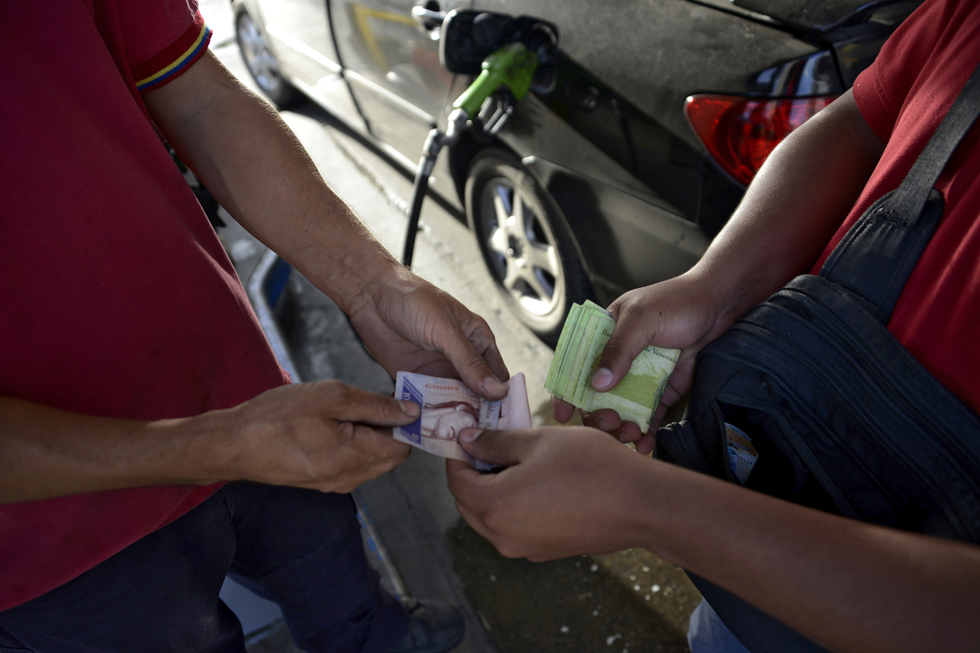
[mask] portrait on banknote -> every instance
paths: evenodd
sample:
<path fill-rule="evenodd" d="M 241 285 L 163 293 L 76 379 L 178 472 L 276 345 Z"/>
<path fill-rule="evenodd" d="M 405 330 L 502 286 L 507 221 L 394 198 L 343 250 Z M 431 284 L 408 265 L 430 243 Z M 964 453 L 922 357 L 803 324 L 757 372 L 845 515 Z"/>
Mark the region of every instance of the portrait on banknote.
<path fill-rule="evenodd" d="M 531 424 L 524 374 L 516 374 L 507 384 L 510 392 L 503 400 L 489 401 L 478 396 L 458 380 L 402 372 L 398 372 L 396 379 L 395 398 L 417 403 L 422 409 L 419 418 L 411 424 L 392 429 L 395 439 L 412 445 L 439 456 L 467 461 L 480 469 L 483 465 L 471 457 L 458 445 L 457 438 L 463 429 L 473 427 L 485 429 L 530 428 Z"/>
<path fill-rule="evenodd" d="M 465 399 L 461 399 L 432 404 L 422 405 L 420 429 L 421 436 L 454 441 L 461 430 L 468 427 L 476 427 L 478 423 L 479 409 L 478 401 L 469 401 Z"/>

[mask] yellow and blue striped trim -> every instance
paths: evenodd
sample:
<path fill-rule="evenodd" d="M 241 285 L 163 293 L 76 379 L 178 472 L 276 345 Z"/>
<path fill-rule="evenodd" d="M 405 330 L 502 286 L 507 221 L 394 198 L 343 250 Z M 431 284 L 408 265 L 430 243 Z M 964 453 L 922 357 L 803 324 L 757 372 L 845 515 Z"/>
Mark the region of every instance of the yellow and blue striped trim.
<path fill-rule="evenodd" d="M 135 68 L 133 72 L 137 80 L 137 88 L 141 93 L 160 87 L 181 74 L 204 53 L 212 35 L 212 31 L 198 14 L 197 19 L 184 35 L 169 47 L 147 62 Z"/>

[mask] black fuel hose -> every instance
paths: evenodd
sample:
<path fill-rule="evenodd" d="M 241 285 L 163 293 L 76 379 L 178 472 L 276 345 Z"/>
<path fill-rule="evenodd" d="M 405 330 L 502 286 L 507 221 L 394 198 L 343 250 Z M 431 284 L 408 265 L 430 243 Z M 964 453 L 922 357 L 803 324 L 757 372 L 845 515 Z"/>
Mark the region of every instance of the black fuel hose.
<path fill-rule="evenodd" d="M 420 161 L 414 182 L 408 225 L 401 262 L 407 267 L 411 268 L 413 258 L 415 242 L 418 230 L 422 205 L 427 191 L 430 176 L 433 170 L 437 155 L 426 153 Z"/>

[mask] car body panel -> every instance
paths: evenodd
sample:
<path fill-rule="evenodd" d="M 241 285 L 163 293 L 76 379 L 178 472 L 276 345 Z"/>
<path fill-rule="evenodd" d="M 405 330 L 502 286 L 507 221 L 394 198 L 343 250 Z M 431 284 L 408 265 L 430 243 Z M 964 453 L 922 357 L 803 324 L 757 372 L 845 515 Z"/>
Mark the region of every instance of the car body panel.
<path fill-rule="evenodd" d="M 851 22 L 863 12 L 876 11 L 880 8 L 898 4 L 916 5 L 920 3 L 912 2 L 898 2 L 894 0 L 880 0 L 876 2 L 867 0 L 731 0 L 735 6 L 766 15 L 782 24 L 802 30 L 814 31 L 826 31 L 845 23 Z"/>
<path fill-rule="evenodd" d="M 644 280 L 667 278 L 694 265 L 707 248 L 710 240 L 698 226 L 635 195 L 616 185 L 606 183 L 537 157 L 528 157 L 522 162 L 530 169 L 559 205 L 569 226 L 578 236 L 579 242 L 601 242 L 604 247 L 578 248 L 590 274 L 590 280 L 599 300 L 607 304 L 627 290 L 644 284 Z"/>
<path fill-rule="evenodd" d="M 438 29 L 428 31 L 412 18 L 411 11 L 417 0 L 329 0 L 334 30 L 338 37 L 337 46 L 352 92 L 373 135 L 413 160 L 421 153 L 425 138 L 441 117 L 449 96 L 453 75 L 440 64 L 438 50 Z M 467 3 L 450 0 L 444 4 L 446 9 L 460 7 Z"/>
<path fill-rule="evenodd" d="M 704 158 L 700 144 L 683 117 L 682 106 L 687 94 L 706 89 L 746 92 L 747 80 L 776 60 L 797 61 L 819 51 L 765 24 L 749 21 L 736 29 L 739 19 L 681 0 L 631 4 L 640 14 L 624 12 L 620 3 L 557 3 L 552 0 L 527 0 L 520 10 L 547 17 L 562 9 L 560 49 L 554 92 L 537 98 L 525 98 L 499 137 L 519 155 L 561 166 L 562 171 L 538 172 L 566 219 L 597 293 L 614 293 L 674 276 L 692 267 L 736 205 L 744 189 Z M 693 23 L 699 44 L 716 55 L 744 48 L 742 41 L 770 43 L 770 52 L 757 52 L 723 66 L 706 66 L 714 71 L 684 84 L 676 82 L 692 64 L 686 55 L 671 56 L 691 35 L 679 26 Z M 597 38 L 590 21 L 617 25 L 625 39 Z M 627 32 L 645 19 L 660 24 L 645 28 L 642 44 Z M 507 5 L 497 0 L 476 0 L 474 8 L 499 10 Z M 580 244 L 603 242 L 603 252 Z M 649 108 L 673 104 L 673 110 Z"/>
<path fill-rule="evenodd" d="M 589 134 L 594 138 L 583 138 L 570 121 L 562 120 L 540 97 L 526 97 L 499 139 L 517 152 L 529 151 L 524 161 L 555 200 L 595 290 L 610 289 L 618 295 L 625 289 L 672 276 L 689 268 L 703 254 L 703 247 L 693 257 L 664 255 L 658 245 L 661 237 L 676 241 L 675 235 L 649 236 L 665 225 L 670 233 L 681 227 L 688 234 L 688 242 L 707 242 L 708 238 L 694 222 L 684 219 L 669 199 L 651 189 L 617 162 L 615 156 L 624 154 L 615 148 L 604 147 L 598 134 Z M 644 254 L 658 260 L 643 260 L 642 256 L 634 256 L 636 243 L 650 242 L 651 248 Z M 611 120 L 594 120 L 591 124 L 622 128 L 618 114 Z M 613 101 L 608 108 L 596 110 L 599 115 L 618 110 Z M 621 135 L 608 135 L 608 141 L 623 142 Z M 558 162 L 576 162 L 573 169 Z M 698 156 L 691 150 L 696 169 Z M 604 291 L 599 298 L 605 300 L 608 293 Z M 603 247 L 595 247 L 594 243 L 603 243 Z"/>
<path fill-rule="evenodd" d="M 357 128 L 364 129 L 364 124 L 360 112 L 353 102 L 342 73 L 342 67 L 336 52 L 325 0 L 292 0 L 285 2 L 274 0 L 253 0 L 246 3 L 251 11 L 259 16 L 263 30 L 291 83 L 308 95 L 317 97 L 322 103 L 330 106 L 332 111 Z"/>
<path fill-rule="evenodd" d="M 701 147 L 681 112 L 685 98 L 692 93 L 744 93 L 747 83 L 757 72 L 771 67 L 773 62 L 790 61 L 816 52 L 818 48 L 772 26 L 737 17 L 685 0 L 648 0 L 644 2 L 569 2 L 565 0 L 522 0 L 518 8 L 506 0 L 476 0 L 472 8 L 490 11 L 515 12 L 554 21 L 559 25 L 561 53 L 593 77 L 599 79 L 647 115 L 660 117 L 663 127 L 695 148 Z"/>

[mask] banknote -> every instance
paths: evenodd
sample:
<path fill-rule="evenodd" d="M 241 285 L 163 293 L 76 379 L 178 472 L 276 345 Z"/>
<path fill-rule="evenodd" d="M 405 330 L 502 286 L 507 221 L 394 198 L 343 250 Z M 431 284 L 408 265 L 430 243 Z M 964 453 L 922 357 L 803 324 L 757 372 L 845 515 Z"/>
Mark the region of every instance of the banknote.
<path fill-rule="evenodd" d="M 395 395 L 396 399 L 412 401 L 422 406 L 419 418 L 411 424 L 393 429 L 395 439 L 442 457 L 462 460 L 481 470 L 491 469 L 490 465 L 475 459 L 464 451 L 457 441 L 458 434 L 463 428 L 472 427 L 488 429 L 524 429 L 532 427 L 524 374 L 518 372 L 506 384 L 510 390 L 504 399 L 493 401 L 484 399 L 457 380 L 398 371 L 396 378 Z"/>
<path fill-rule="evenodd" d="M 752 444 L 752 439 L 743 431 L 730 423 L 725 423 L 729 461 L 731 470 L 740 483 L 744 486 L 758 459 L 758 452 Z"/>
<path fill-rule="evenodd" d="M 653 413 L 659 403 L 680 353 L 678 349 L 667 349 L 651 346 L 646 347 L 634 361 L 628 374 L 617 386 L 606 392 L 597 392 L 591 388 L 591 379 L 596 370 L 603 350 L 615 327 L 615 321 L 609 313 L 591 301 L 581 305 L 576 304 L 571 307 L 556 348 L 554 357 L 544 387 L 555 396 L 583 410 L 590 411 L 607 408 L 615 410 L 623 420 L 636 422 L 644 432 L 649 428 Z"/>

